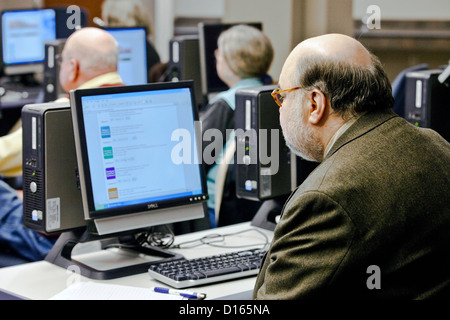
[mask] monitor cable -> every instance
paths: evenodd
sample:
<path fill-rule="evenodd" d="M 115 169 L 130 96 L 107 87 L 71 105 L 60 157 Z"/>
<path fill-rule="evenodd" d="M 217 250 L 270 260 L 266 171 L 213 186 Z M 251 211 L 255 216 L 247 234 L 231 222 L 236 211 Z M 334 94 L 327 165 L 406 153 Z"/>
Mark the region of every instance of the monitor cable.
<path fill-rule="evenodd" d="M 166 225 L 162 225 L 156 230 L 153 226 L 148 232 L 141 233 L 136 236 L 136 240 L 143 246 L 152 246 L 161 248 L 166 249 L 171 248 L 175 240 L 175 235 L 171 229 Z M 166 232 L 160 231 L 160 227 L 164 227 L 166 230 Z"/>
<path fill-rule="evenodd" d="M 260 230 L 256 228 L 251 228 L 231 233 L 224 234 L 216 233 L 212 233 L 196 239 L 175 244 L 175 235 L 171 229 L 166 225 L 158 226 L 158 230 L 153 227 L 146 231 L 136 234 L 131 241 L 127 242 L 110 244 L 108 247 L 124 248 L 149 247 L 156 247 L 164 249 L 189 249 L 205 245 L 221 248 L 238 249 L 242 248 L 255 247 L 260 246 L 262 249 L 267 248 L 270 242 L 268 236 Z M 240 245 L 226 245 L 226 238 L 239 236 L 245 233 L 249 233 L 251 232 L 255 232 L 262 236 L 263 242 L 247 243 Z M 161 227 L 165 228 L 166 232 L 162 231 Z"/>
<path fill-rule="evenodd" d="M 250 247 L 261 246 L 261 249 L 268 247 L 270 241 L 268 237 L 265 233 L 260 230 L 256 228 L 250 228 L 236 232 L 225 234 L 216 233 L 210 234 L 194 240 L 183 242 L 172 246 L 169 248 L 176 249 L 188 249 L 193 248 L 204 245 L 207 245 L 220 248 L 229 248 L 234 249 L 245 248 Z M 232 237 L 241 235 L 250 232 L 255 232 L 260 234 L 263 238 L 264 242 L 250 243 L 246 243 L 242 245 L 229 245 L 225 244 L 227 237 Z"/>
<path fill-rule="evenodd" d="M 120 238 L 119 241 L 111 243 L 105 246 L 105 249 L 111 248 L 126 249 L 147 248 L 152 247 L 156 247 L 166 249 L 171 247 L 175 239 L 175 235 L 168 226 L 164 226 L 167 230 L 167 232 L 163 232 L 158 229 L 157 230 L 153 227 L 146 231 L 139 232 L 134 235 L 125 236 Z"/>

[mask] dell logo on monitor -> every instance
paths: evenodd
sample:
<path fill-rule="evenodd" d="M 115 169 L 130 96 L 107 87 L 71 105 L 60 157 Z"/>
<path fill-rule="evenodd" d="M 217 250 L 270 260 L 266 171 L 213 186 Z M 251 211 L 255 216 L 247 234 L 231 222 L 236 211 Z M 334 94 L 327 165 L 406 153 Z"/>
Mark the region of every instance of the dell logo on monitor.
<path fill-rule="evenodd" d="M 152 204 L 148 204 L 148 209 L 154 209 L 158 208 L 158 204 L 156 203 Z"/>

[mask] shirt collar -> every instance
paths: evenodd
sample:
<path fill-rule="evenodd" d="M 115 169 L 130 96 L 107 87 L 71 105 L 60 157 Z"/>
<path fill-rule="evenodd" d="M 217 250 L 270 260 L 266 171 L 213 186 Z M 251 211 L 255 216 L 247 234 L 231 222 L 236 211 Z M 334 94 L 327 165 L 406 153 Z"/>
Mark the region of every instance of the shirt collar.
<path fill-rule="evenodd" d="M 118 84 L 123 82 L 120 76 L 117 72 L 111 72 L 109 73 L 103 74 L 92 79 L 87 81 L 78 87 L 78 89 L 87 89 L 100 87 L 104 85 L 114 84 Z"/>
<path fill-rule="evenodd" d="M 349 120 L 343 125 L 339 128 L 330 140 L 325 150 L 324 158 L 325 158 L 331 149 L 334 144 L 341 135 L 346 131 L 358 120 L 361 115 L 360 115 L 352 117 L 350 120 Z"/>

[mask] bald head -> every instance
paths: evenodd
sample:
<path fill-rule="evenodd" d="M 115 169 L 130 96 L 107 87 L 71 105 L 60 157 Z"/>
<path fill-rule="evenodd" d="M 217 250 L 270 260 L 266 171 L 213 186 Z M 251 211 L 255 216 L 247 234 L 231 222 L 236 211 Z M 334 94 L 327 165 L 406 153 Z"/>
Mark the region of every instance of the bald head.
<path fill-rule="evenodd" d="M 67 40 L 62 53 L 63 60 L 60 71 L 60 82 L 62 86 L 67 92 L 78 87 L 84 83 L 100 75 L 117 71 L 118 59 L 118 45 L 115 39 L 107 31 L 97 28 L 89 27 L 78 30 L 71 35 Z"/>
<path fill-rule="evenodd" d="M 340 62 L 354 65 L 365 66 L 372 66 L 372 58 L 370 52 L 358 41 L 351 37 L 341 34 L 328 34 L 310 38 L 305 40 L 296 46 L 287 59 L 281 74 L 280 82 L 283 82 L 285 77 L 289 77 L 291 80 L 299 77 L 298 73 L 302 70 L 291 66 L 302 66 L 302 59 L 312 59 L 326 61 Z"/>
<path fill-rule="evenodd" d="M 327 34 L 307 39 L 297 45 L 289 55 L 283 67 L 279 80 L 280 88 L 283 89 L 300 86 L 308 90 L 317 89 L 324 93 L 334 113 L 343 116 L 348 116 L 367 111 L 383 108 L 391 108 L 393 103 L 390 83 L 378 58 L 369 52 L 360 42 L 353 38 L 342 34 Z"/>
<path fill-rule="evenodd" d="M 94 76 L 107 72 L 117 71 L 118 55 L 118 45 L 115 39 L 109 33 L 102 29 L 89 27 L 78 30 L 68 38 L 64 49 L 69 56 L 80 61 L 80 67 L 82 72 L 87 75 Z"/>
<path fill-rule="evenodd" d="M 327 34 L 324 35 L 308 39 L 299 44 L 296 50 L 303 51 L 303 54 L 312 54 L 321 55 L 325 58 L 333 59 L 337 61 L 342 61 L 364 66 L 372 65 L 371 55 L 368 51 L 360 42 L 349 36 L 341 34 Z"/>
<path fill-rule="evenodd" d="M 282 91 L 291 88 L 301 88 L 284 96 L 283 108 L 280 109 L 280 121 L 287 143 L 295 153 L 306 159 L 317 161 L 322 161 L 328 144 L 333 136 L 348 120 L 363 113 L 382 110 L 393 107 L 393 100 L 390 83 L 378 58 L 372 54 L 358 41 L 348 36 L 340 34 L 328 34 L 305 40 L 294 48 L 284 64 L 280 77 L 279 86 Z"/>

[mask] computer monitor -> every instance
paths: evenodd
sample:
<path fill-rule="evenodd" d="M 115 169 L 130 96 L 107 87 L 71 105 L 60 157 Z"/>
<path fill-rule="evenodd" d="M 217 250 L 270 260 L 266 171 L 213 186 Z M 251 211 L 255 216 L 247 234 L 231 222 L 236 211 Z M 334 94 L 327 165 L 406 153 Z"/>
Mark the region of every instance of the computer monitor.
<path fill-rule="evenodd" d="M 66 244 L 79 242 L 85 239 L 106 239 L 124 236 L 129 237 L 155 226 L 203 218 L 206 211 L 207 191 L 204 171 L 200 160 L 199 127 L 196 123 L 198 115 L 194 99 L 193 81 L 182 81 L 141 85 L 79 90 L 70 91 L 71 110 L 83 212 L 88 228 L 81 233 L 71 232 L 65 237 L 58 238 L 58 247 L 45 259 L 61 266 L 67 266 L 75 263 L 67 254 Z M 81 274 L 93 278 L 112 278 L 146 271 L 151 263 L 144 259 L 142 263 L 132 264 L 125 269 L 101 270 L 82 267 Z M 146 248 L 136 247 L 137 252 L 152 250 L 150 257 L 156 252 L 166 259 L 174 259 L 178 255 L 172 255 L 167 251 L 161 252 L 155 248 Z M 180 152 L 180 145 L 186 146 Z"/>
<path fill-rule="evenodd" d="M 253 23 L 221 23 L 217 24 L 213 23 L 202 23 L 204 22 L 198 24 L 199 34 L 200 57 L 202 88 L 203 95 L 208 99 L 208 95 L 227 90 L 228 86 L 218 77 L 216 67 L 216 60 L 214 52 L 217 48 L 217 42 L 221 33 L 231 27 L 238 24 L 243 24 L 250 25 L 259 29 L 262 30 L 262 23 L 257 22 Z"/>
<path fill-rule="evenodd" d="M 148 82 L 147 59 L 147 35 L 146 28 L 142 27 L 119 27 L 115 28 L 102 28 L 107 31 L 115 38 L 119 45 L 119 58 L 118 71 L 124 83 L 130 85 L 146 84 Z"/>
<path fill-rule="evenodd" d="M 1 12 L 1 31 L 2 57 L 3 73 L 6 75 L 17 75 L 32 74 L 43 71 L 43 64 L 45 57 L 45 43 L 56 39 L 56 14 L 54 9 L 34 9 L 30 10 L 9 10 Z"/>

